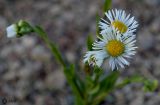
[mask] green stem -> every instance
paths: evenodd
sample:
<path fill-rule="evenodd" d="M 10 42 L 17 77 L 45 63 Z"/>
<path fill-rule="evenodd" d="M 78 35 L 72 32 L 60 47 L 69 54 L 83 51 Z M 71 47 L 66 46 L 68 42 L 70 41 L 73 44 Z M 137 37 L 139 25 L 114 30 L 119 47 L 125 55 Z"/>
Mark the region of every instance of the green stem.
<path fill-rule="evenodd" d="M 69 64 L 67 67 L 67 62 L 66 64 L 64 60 L 61 55 L 61 54 L 58 49 L 53 42 L 50 41 L 47 34 L 46 33 L 41 27 L 37 26 L 36 26 L 34 27 L 33 28 L 34 32 L 35 32 L 42 38 L 49 48 L 50 50 L 51 48 L 52 53 L 62 65 L 64 68 L 64 73 L 68 82 L 72 88 L 72 89 L 76 95 L 77 96 L 81 98 L 79 99 L 83 99 L 83 95 L 79 87 L 79 85 L 78 85 L 76 80 L 74 79 L 79 78 L 75 76 L 75 72 L 74 74 L 71 73 L 70 71 L 70 68 L 68 68 Z M 69 72 L 70 72 L 70 74 L 68 74 Z"/>
<path fill-rule="evenodd" d="M 65 62 L 61 55 L 61 54 L 58 49 L 54 43 L 50 41 L 46 33 L 41 27 L 37 26 L 33 27 L 34 32 L 36 32 L 45 42 L 51 51 L 54 56 L 55 56 L 58 61 L 59 59 L 60 64 L 62 64 L 62 65 L 65 69 L 66 65 Z"/>
<path fill-rule="evenodd" d="M 103 101 L 108 94 L 114 90 L 114 87 L 118 78 L 120 73 L 119 72 L 118 70 L 114 71 L 111 71 L 113 72 L 109 75 L 103 80 L 101 81 L 104 81 L 100 83 L 102 84 L 106 84 L 107 87 L 104 86 L 104 89 L 101 89 L 98 93 L 96 97 L 94 98 L 92 103 L 94 104 L 92 105 L 97 105 L 102 101 Z M 101 86 L 102 88 L 102 85 Z"/>

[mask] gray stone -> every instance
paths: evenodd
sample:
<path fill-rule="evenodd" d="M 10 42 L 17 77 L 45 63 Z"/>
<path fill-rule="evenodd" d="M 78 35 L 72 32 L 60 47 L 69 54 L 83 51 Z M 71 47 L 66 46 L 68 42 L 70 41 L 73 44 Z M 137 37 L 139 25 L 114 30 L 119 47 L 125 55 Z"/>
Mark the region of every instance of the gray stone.
<path fill-rule="evenodd" d="M 146 29 L 142 30 L 138 33 L 138 46 L 140 50 L 148 50 L 153 47 L 153 46 L 155 43 L 155 39 L 153 38 L 151 33 Z"/>
<path fill-rule="evenodd" d="M 46 80 L 45 81 L 45 85 L 50 89 L 62 89 L 64 86 L 65 80 L 64 73 L 63 75 L 62 71 L 58 70 L 56 70 L 52 73 L 48 74 Z"/>

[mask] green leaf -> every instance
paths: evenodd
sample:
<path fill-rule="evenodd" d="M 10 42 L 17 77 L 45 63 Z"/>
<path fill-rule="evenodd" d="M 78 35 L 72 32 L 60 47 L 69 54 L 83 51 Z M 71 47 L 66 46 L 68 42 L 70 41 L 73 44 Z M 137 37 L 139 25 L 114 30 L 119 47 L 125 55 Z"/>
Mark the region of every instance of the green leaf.
<path fill-rule="evenodd" d="M 94 82 L 91 77 L 92 76 L 88 76 L 88 74 L 85 79 L 86 84 L 85 82 L 87 88 L 93 87 L 94 86 Z"/>
<path fill-rule="evenodd" d="M 95 74 L 101 75 L 103 73 L 103 69 L 97 66 L 95 66 L 93 71 L 94 71 Z"/>
<path fill-rule="evenodd" d="M 75 105 L 84 105 L 84 100 L 79 97 L 76 97 L 75 100 Z"/>
<path fill-rule="evenodd" d="M 143 90 L 146 92 L 151 92 L 155 90 L 156 88 L 157 90 L 158 85 L 158 81 L 156 80 L 146 80 L 145 79 L 144 84 Z"/>
<path fill-rule="evenodd" d="M 94 94 L 93 97 L 94 97 L 93 101 L 93 105 L 98 105 L 101 101 L 105 99 L 105 98 L 109 93 L 110 92 L 114 89 L 115 84 L 119 76 L 119 72 L 117 71 L 112 71 L 111 73 L 100 81 L 100 87 L 99 91 Z"/>
<path fill-rule="evenodd" d="M 97 84 L 99 81 L 99 79 L 102 74 L 103 73 L 104 73 L 102 69 L 103 68 L 101 68 L 97 66 L 95 66 L 93 72 L 94 72 L 93 77 L 94 75 L 94 84 Z"/>
<path fill-rule="evenodd" d="M 87 38 L 87 47 L 90 52 L 92 49 L 93 39 L 91 35 L 90 34 Z"/>
<path fill-rule="evenodd" d="M 84 81 L 82 81 L 81 77 L 80 79 L 78 75 L 74 75 L 77 77 L 74 78 L 75 84 L 76 84 L 79 91 L 82 97 L 84 97 L 84 96 L 85 92 L 84 94 L 85 90 L 85 85 Z"/>
<path fill-rule="evenodd" d="M 96 93 L 100 90 L 100 85 L 98 84 L 87 92 L 91 95 L 92 95 Z"/>
<path fill-rule="evenodd" d="M 80 97 L 80 94 L 76 85 L 74 81 L 74 74 L 73 76 L 71 72 L 73 68 L 71 64 L 71 66 L 64 69 L 64 73 L 66 77 L 67 81 L 71 87 L 73 91 L 73 92 L 76 96 Z"/>
<path fill-rule="evenodd" d="M 144 77 L 143 77 L 139 75 L 135 75 L 133 76 L 128 78 L 130 82 L 140 82 L 144 80 Z"/>
<path fill-rule="evenodd" d="M 139 75 L 134 75 L 130 77 L 127 77 L 120 83 L 116 85 L 116 88 L 121 88 L 127 85 L 127 84 L 134 83 L 142 83 L 144 81 L 144 77 L 143 77 Z"/>
<path fill-rule="evenodd" d="M 122 88 L 127 85 L 131 83 L 143 83 L 144 84 L 143 89 L 143 90 L 147 92 L 148 91 L 154 91 L 158 86 L 158 81 L 156 80 L 152 80 L 142 77 L 144 76 L 137 75 L 133 75 L 135 76 L 125 78 L 122 82 L 116 85 L 116 88 Z"/>
<path fill-rule="evenodd" d="M 105 0 L 104 6 L 103 9 L 105 13 L 107 11 L 111 8 L 112 0 Z"/>
<path fill-rule="evenodd" d="M 64 69 L 64 73 L 69 84 L 70 85 L 75 96 L 76 97 L 79 99 L 79 98 L 82 99 L 83 99 L 84 96 L 83 93 L 85 89 L 84 86 L 84 82 L 82 81 L 81 80 L 77 74 L 76 76 L 75 69 L 75 68 L 73 64 L 71 65 L 67 68 Z"/>
<path fill-rule="evenodd" d="M 119 76 L 119 72 L 117 71 L 112 71 L 109 75 L 100 82 L 101 86 L 101 91 L 106 91 L 107 92 L 113 89 L 113 87 L 114 87 L 117 80 Z"/>
<path fill-rule="evenodd" d="M 51 47 L 50 48 L 56 59 L 64 66 L 65 66 L 65 63 L 61 54 L 56 45 L 52 42 L 49 43 L 51 44 L 47 45 Z"/>
<path fill-rule="evenodd" d="M 75 74 L 75 68 L 73 64 L 72 63 L 69 67 L 64 69 L 64 73 L 68 80 L 69 79 L 73 79 Z"/>

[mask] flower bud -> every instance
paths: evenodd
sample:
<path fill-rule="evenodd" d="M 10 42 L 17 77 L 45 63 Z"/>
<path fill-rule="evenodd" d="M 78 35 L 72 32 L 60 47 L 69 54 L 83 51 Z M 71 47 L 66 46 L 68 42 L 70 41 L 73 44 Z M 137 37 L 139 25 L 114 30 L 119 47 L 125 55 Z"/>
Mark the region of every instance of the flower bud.
<path fill-rule="evenodd" d="M 7 33 L 7 37 L 10 38 L 16 37 L 17 35 L 18 28 L 16 24 L 13 24 L 9 26 L 6 28 Z"/>
<path fill-rule="evenodd" d="M 13 24 L 8 27 L 7 26 L 6 32 L 7 30 L 7 37 L 10 38 L 17 37 L 21 37 L 34 31 L 33 30 L 33 29 L 31 25 L 25 21 L 23 20 L 21 20 L 15 24 Z"/>

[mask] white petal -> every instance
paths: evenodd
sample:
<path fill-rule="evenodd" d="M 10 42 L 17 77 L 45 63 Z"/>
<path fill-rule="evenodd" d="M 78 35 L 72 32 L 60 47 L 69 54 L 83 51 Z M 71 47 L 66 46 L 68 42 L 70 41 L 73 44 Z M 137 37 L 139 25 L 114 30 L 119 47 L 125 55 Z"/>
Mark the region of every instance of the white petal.
<path fill-rule="evenodd" d="M 110 57 L 109 62 L 109 64 L 112 70 L 114 70 L 116 67 L 115 63 L 114 58 Z"/>
<path fill-rule="evenodd" d="M 16 37 L 17 33 L 16 25 L 14 24 L 11 25 L 6 28 L 7 36 L 9 38 L 11 38 Z"/>
<path fill-rule="evenodd" d="M 100 50 L 96 51 L 88 51 L 84 57 L 84 61 L 83 59 L 84 62 L 88 62 L 89 64 L 96 65 L 100 67 L 102 65 L 103 61 L 108 55 L 107 56 L 106 51 Z M 91 61 L 91 57 L 95 58 L 94 59 L 94 61 Z"/>

